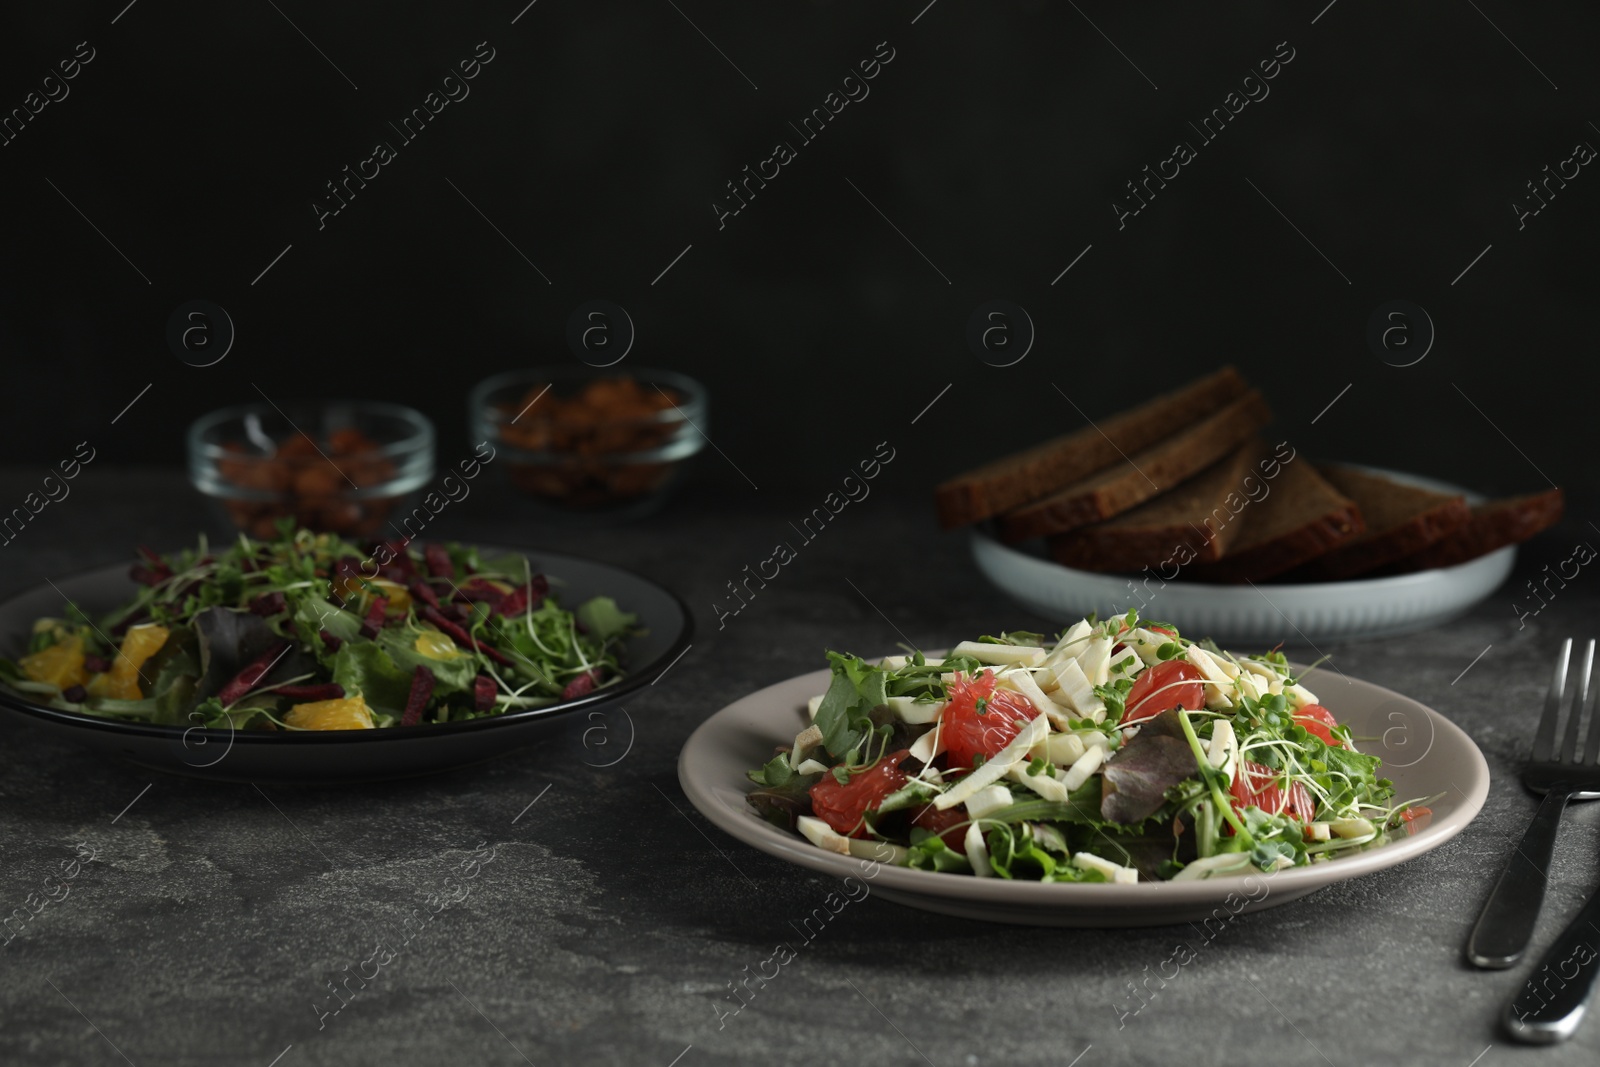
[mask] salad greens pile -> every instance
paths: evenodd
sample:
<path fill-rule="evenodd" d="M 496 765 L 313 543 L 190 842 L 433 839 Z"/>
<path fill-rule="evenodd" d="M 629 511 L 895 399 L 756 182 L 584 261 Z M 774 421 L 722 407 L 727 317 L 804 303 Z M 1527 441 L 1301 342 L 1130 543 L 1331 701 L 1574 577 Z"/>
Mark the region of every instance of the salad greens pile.
<path fill-rule="evenodd" d="M 165 557 L 143 548 L 130 576 L 142 587 L 131 602 L 97 619 L 69 603 L 63 617 L 38 619 L 19 661 L 0 659 L 0 680 L 39 703 L 98 717 L 162 724 L 273 730 L 356 729 L 466 720 L 559 703 L 617 683 L 623 676 L 622 645 L 639 631 L 636 617 L 600 596 L 567 611 L 522 556 L 485 559 L 476 548 L 449 543 L 380 542 L 362 549 L 331 534 L 314 534 L 285 522 L 276 540 L 260 541 L 244 536 L 215 551 L 201 538 L 198 547 Z"/>
<path fill-rule="evenodd" d="M 1280 651 L 1243 658 L 1181 637 L 1171 625 L 1142 621 L 1134 611 L 1101 621 L 1087 617 L 1053 639 L 1019 631 L 962 643 L 941 660 L 913 653 L 875 663 L 830 651 L 830 688 L 810 703 L 811 724 L 749 778 L 757 785 L 747 800 L 760 816 L 831 851 L 939 872 L 1054 882 L 1185 880 L 1313 864 L 1420 828 L 1431 813 L 1418 801 L 1398 803 L 1376 757 L 1359 752 L 1350 734 L 1303 684 Z"/>

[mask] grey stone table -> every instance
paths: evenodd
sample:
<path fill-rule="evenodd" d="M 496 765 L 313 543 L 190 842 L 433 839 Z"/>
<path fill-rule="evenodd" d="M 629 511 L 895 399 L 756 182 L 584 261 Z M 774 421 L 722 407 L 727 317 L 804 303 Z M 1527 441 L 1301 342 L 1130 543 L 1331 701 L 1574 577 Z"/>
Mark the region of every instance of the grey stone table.
<path fill-rule="evenodd" d="M 0 912 L 20 907 L 83 848 L 90 850 L 63 899 L 44 908 L 0 950 L 0 1064 L 617 1064 L 692 1067 L 708 1064 L 1261 1064 L 1594 1064 L 1600 1056 L 1600 1018 L 1566 1046 L 1542 1051 L 1508 1045 L 1493 1021 L 1526 974 L 1473 972 L 1460 950 L 1480 902 L 1534 805 L 1514 779 L 1559 637 L 1590 633 L 1600 586 L 1583 573 L 1522 627 L 1511 608 L 1515 587 L 1593 531 L 1573 520 L 1526 553 L 1515 580 L 1447 631 L 1325 648 L 1348 673 L 1405 691 L 1461 723 L 1485 751 L 1495 779 L 1485 813 L 1455 841 L 1419 860 L 1234 922 L 1205 945 L 1189 927 L 1096 931 L 1018 929 L 934 916 L 869 897 L 847 908 L 736 1015 L 730 993 L 832 889 L 828 880 L 737 845 L 690 810 L 675 780 L 675 757 L 693 726 L 737 695 L 817 666 L 824 645 L 890 651 L 903 633 L 918 644 L 1035 622 L 983 583 L 959 538 L 935 531 L 924 498 L 877 495 L 848 509 L 722 630 L 712 600 L 817 501 L 735 485 L 691 492 L 662 516 L 620 528 L 561 528 L 523 514 L 484 490 L 438 520 L 439 535 L 582 552 L 654 575 L 689 600 L 701 626 L 691 650 L 660 684 L 627 705 L 635 733 L 628 755 L 608 768 L 588 766 L 578 740 L 434 778 L 355 788 L 257 788 L 152 776 L 6 724 L 0 785 Z M 175 548 L 214 520 L 173 471 L 95 470 L 0 552 L 0 591 L 125 558 L 136 542 Z M 1600 876 L 1600 804 L 1569 815 L 1539 936 L 1547 942 Z M 1139 1011 L 1129 988 L 1187 940 L 1199 956 Z M 468 895 L 407 936 L 407 918 L 466 871 Z M 0 474 L 0 502 L 19 500 L 36 482 L 32 471 Z"/>

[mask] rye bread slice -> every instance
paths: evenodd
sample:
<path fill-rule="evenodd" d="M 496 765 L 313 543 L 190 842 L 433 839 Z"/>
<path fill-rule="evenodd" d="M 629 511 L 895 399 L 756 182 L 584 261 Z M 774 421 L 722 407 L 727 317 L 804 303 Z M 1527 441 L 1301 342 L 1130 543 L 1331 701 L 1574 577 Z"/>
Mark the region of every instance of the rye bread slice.
<path fill-rule="evenodd" d="M 1292 452 L 1282 463 L 1264 470 L 1270 490 L 1265 497 L 1248 505 L 1240 516 L 1245 526 L 1227 552 L 1214 563 L 1193 563 L 1182 570 L 1182 577 L 1196 581 L 1218 583 L 1254 582 L 1271 578 L 1356 537 L 1365 529 L 1360 507 L 1321 476 L 1309 461 Z"/>
<path fill-rule="evenodd" d="M 1506 546 L 1523 542 L 1558 522 L 1564 513 L 1564 495 L 1558 487 L 1544 492 L 1488 501 L 1474 506 L 1467 522 L 1450 534 L 1418 552 L 1398 560 L 1384 569 L 1391 573 L 1405 573 L 1417 570 L 1454 566 L 1482 556 Z"/>
<path fill-rule="evenodd" d="M 1189 480 L 1114 519 L 1048 538 L 1050 556 L 1064 565 L 1099 572 L 1136 572 L 1147 567 L 1156 568 L 1185 554 L 1195 561 L 1214 562 L 1234 544 L 1244 527 L 1240 514 L 1265 483 L 1253 472 L 1268 453 L 1264 443 L 1257 437 Z"/>
<path fill-rule="evenodd" d="M 1341 580 L 1360 575 L 1436 543 L 1465 524 L 1472 513 L 1463 496 L 1429 490 L 1356 468 L 1329 464 L 1320 468 L 1330 484 L 1356 502 L 1368 527 L 1361 535 L 1282 576 L 1288 582 Z"/>
<path fill-rule="evenodd" d="M 1197 419 L 1191 412 L 1177 432 L 1086 479 L 998 518 L 998 532 L 1003 541 L 1015 542 L 1042 535 L 1062 533 L 1115 517 L 1178 485 L 1230 453 L 1271 420 L 1271 411 L 1262 395 L 1254 389 Z"/>
<path fill-rule="evenodd" d="M 1171 433 L 1173 427 L 1192 420 L 1198 412 L 1209 412 L 1246 392 L 1248 386 L 1233 367 L 1228 366 L 1176 390 L 1156 396 L 1135 407 L 1023 451 L 1005 457 L 952 478 L 937 487 L 934 500 L 941 527 L 948 529 L 978 522 L 1036 500 L 1121 461 L 1124 455 L 1143 450 Z"/>

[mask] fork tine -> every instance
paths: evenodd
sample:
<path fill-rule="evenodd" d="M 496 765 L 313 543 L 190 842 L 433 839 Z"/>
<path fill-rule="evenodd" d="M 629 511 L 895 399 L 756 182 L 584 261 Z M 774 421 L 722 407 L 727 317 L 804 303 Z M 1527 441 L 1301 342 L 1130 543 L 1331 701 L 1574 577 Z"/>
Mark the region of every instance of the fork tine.
<path fill-rule="evenodd" d="M 1595 652 L 1595 640 L 1591 639 L 1587 642 L 1580 675 L 1572 687 L 1572 696 L 1560 758 L 1562 762 L 1576 763 L 1578 758 L 1579 732 L 1583 721 Z"/>
<path fill-rule="evenodd" d="M 1589 765 L 1595 765 L 1600 764 L 1600 722 L 1595 713 L 1596 701 L 1592 695 L 1585 708 L 1586 728 L 1586 740 L 1585 751 L 1582 762 Z"/>
<path fill-rule="evenodd" d="M 1534 761 L 1543 762 L 1552 758 L 1560 709 L 1565 690 L 1565 684 L 1573 641 L 1568 637 L 1563 642 L 1558 653 L 1550 687 L 1547 694 L 1544 711 L 1538 726 L 1534 742 L 1532 757 Z"/>

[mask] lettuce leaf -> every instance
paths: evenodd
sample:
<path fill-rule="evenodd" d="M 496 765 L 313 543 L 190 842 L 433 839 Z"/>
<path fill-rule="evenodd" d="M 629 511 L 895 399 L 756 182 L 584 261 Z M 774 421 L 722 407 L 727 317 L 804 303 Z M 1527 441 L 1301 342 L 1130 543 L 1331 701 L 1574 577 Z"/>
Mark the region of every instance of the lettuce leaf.
<path fill-rule="evenodd" d="M 625 634 L 636 626 L 638 621 L 638 615 L 621 611 L 611 597 L 597 596 L 585 602 L 576 609 L 575 615 L 591 635 L 603 641 Z"/>
<path fill-rule="evenodd" d="M 1143 723 L 1139 733 L 1105 764 L 1103 771 L 1103 793 L 1100 805 L 1101 816 L 1109 822 L 1135 826 L 1153 815 L 1165 804 L 1168 790 L 1200 773 L 1193 751 L 1183 734 L 1176 711 L 1168 710 Z"/>
<path fill-rule="evenodd" d="M 314 648 L 321 646 L 317 636 L 323 629 L 345 642 L 358 639 L 362 620 L 352 613 L 339 608 L 331 602 L 318 596 L 300 598 L 295 604 L 293 618 L 305 641 Z"/>
<path fill-rule="evenodd" d="M 794 831 L 798 816 L 813 814 L 809 790 L 822 776 L 817 774 L 791 776 L 780 785 L 769 785 L 755 790 L 746 795 L 746 800 L 762 819 L 782 829 Z"/>
<path fill-rule="evenodd" d="M 403 670 L 409 687 L 411 677 L 417 665 L 426 666 L 435 676 L 435 694 L 440 695 L 451 692 L 470 692 L 478 670 L 478 659 L 470 654 L 446 659 L 436 659 L 418 652 L 414 646 L 420 629 L 402 628 L 380 630 L 375 642 L 354 642 L 358 645 L 369 644 L 386 653 L 394 665 Z"/>
<path fill-rule="evenodd" d="M 342 646 L 333 658 L 333 680 L 344 688 L 348 697 L 359 693 L 370 708 L 398 715 L 404 712 L 412 684 L 413 671 L 401 668 L 384 648 L 372 642 L 349 642 Z"/>

